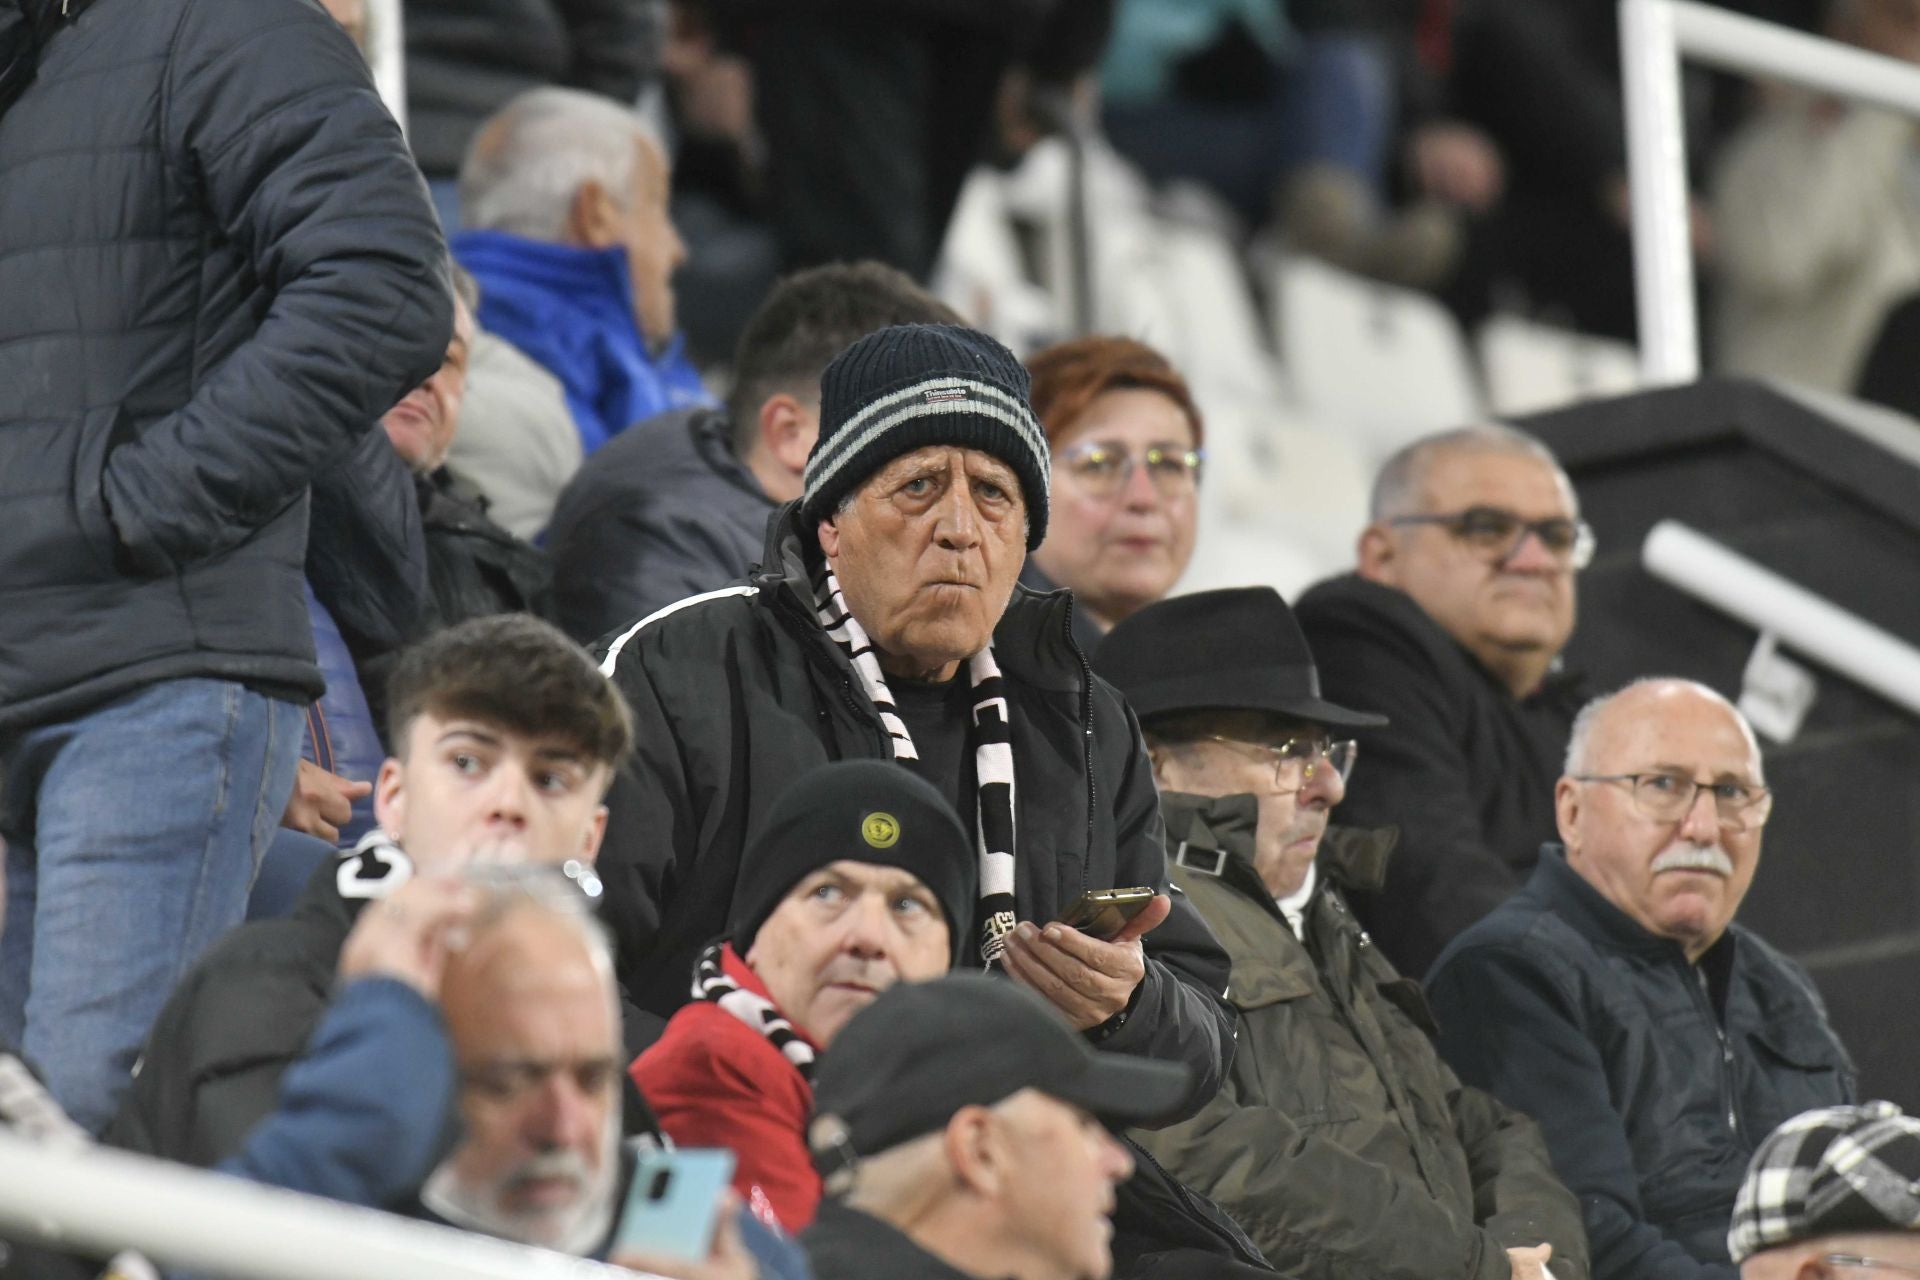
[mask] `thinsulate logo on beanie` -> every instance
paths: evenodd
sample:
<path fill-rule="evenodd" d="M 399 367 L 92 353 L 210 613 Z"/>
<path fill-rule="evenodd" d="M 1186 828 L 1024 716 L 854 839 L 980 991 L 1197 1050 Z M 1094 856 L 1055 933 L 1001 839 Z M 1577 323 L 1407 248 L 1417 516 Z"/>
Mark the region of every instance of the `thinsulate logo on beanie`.
<path fill-rule="evenodd" d="M 927 403 L 947 403 L 964 401 L 968 399 L 967 388 L 960 386 L 931 389 L 923 393 L 923 400 Z"/>

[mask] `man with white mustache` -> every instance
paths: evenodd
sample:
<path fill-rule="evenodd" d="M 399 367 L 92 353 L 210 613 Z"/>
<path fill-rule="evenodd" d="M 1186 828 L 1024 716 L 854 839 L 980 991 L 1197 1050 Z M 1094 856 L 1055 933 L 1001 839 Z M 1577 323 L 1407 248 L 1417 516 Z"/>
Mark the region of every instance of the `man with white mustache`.
<path fill-rule="evenodd" d="M 1459 1075 L 1541 1122 L 1559 1174 L 1582 1202 L 1597 1280 L 1733 1280 L 1726 1231 L 1743 1173 L 1758 1143 L 1781 1122 L 1803 1111 L 1855 1101 L 1855 1071 L 1805 970 L 1732 921 L 1757 869 L 1763 828 L 1773 805 L 1753 731 L 1726 698 L 1692 681 L 1649 678 L 1590 704 L 1577 716 L 1554 801 L 1563 848 L 1549 845 L 1525 890 L 1454 941 L 1429 976 L 1429 998 L 1441 1023 L 1440 1047 Z"/>

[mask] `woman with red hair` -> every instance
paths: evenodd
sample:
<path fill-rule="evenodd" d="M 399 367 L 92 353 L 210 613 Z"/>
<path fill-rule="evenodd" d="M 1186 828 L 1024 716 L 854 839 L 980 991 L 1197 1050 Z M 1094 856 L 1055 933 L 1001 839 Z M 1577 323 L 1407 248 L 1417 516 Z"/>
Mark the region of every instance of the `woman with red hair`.
<path fill-rule="evenodd" d="M 1167 595 L 1186 569 L 1195 543 L 1197 488 L 1202 460 L 1202 419 L 1185 381 L 1160 352 L 1130 338 L 1096 335 L 1056 344 L 1030 358 L 1032 407 L 1047 433 L 1053 454 L 1052 489 L 1047 539 L 1030 557 L 1023 581 L 1034 589 L 1070 588 L 1076 598 L 1075 636 L 1087 650 L 1115 623 Z"/>

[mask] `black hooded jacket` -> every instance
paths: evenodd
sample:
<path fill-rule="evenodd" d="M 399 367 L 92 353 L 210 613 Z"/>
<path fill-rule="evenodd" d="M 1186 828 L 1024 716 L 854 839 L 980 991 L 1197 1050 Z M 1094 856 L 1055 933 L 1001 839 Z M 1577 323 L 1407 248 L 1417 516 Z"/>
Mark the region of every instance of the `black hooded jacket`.
<path fill-rule="evenodd" d="M 846 656 L 818 623 L 791 508 L 771 525 L 762 563 L 746 583 L 686 601 L 602 642 L 603 665 L 636 714 L 636 756 L 609 793 L 610 821 L 598 862 L 627 992 L 641 1008 L 665 1018 L 687 1000 L 694 956 L 725 929 L 743 843 L 790 780 L 828 759 L 890 757 L 889 739 Z M 1011 695 L 1017 801 L 1016 910 L 1022 920 L 1055 920 L 1084 890 L 1139 885 L 1169 888 L 1157 796 L 1137 723 L 1119 693 L 1092 673 L 1070 636 L 1071 598 L 1064 591 L 1041 597 L 1019 587 L 994 634 L 994 651 Z M 1229 974 L 1225 953 L 1177 890 L 1171 916 L 1145 939 L 1147 972 L 1124 1023 L 1108 1030 L 1102 1048 L 1191 1064 L 1196 1084 L 1185 1115 L 1200 1107 L 1217 1089 L 1232 1051 L 1232 1019 L 1223 998 Z"/>
<path fill-rule="evenodd" d="M 45 39 L 31 81 L 0 117 L 0 511 L 0 734 L 58 720 L 160 680 L 211 676 L 294 697 L 320 692 L 303 586 L 310 481 L 375 426 L 378 416 L 438 367 L 452 322 L 444 245 L 420 179 L 355 47 L 321 10 L 301 0 L 94 0 Z M 19 52 L 22 13 L 48 17 L 60 0 L 0 0 L 0 40 Z"/>

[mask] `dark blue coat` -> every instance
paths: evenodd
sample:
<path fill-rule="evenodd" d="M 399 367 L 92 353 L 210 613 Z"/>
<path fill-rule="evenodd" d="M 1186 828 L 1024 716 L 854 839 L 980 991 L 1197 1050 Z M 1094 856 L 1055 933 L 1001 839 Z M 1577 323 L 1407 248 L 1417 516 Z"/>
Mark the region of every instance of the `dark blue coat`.
<path fill-rule="evenodd" d="M 1735 1196 L 1755 1147 L 1779 1123 L 1805 1110 L 1855 1101 L 1853 1063 L 1828 1024 L 1824 1007 L 1805 970 L 1736 923 L 1693 965 L 1676 942 L 1649 933 L 1582 879 L 1556 845 L 1548 847 L 1523 891 L 1453 941 L 1428 978 L 1428 1000 L 1441 1025 L 1440 1048 L 1459 1076 L 1540 1122 L 1559 1176 L 1581 1201 L 1596 1280 L 1735 1280 L 1725 1240 Z"/>
<path fill-rule="evenodd" d="M 443 243 L 421 181 L 356 49 L 318 7 L 299 0 L 96 0 L 48 42 L 34 81 L 0 118 L 0 644 L 0 733 L 59 719 L 163 678 L 222 677 L 298 698 L 320 691 L 302 584 L 309 481 L 375 426 L 378 416 L 439 366 L 452 322 Z M 23 0 L 0 0 L 1 16 Z"/>

